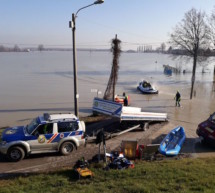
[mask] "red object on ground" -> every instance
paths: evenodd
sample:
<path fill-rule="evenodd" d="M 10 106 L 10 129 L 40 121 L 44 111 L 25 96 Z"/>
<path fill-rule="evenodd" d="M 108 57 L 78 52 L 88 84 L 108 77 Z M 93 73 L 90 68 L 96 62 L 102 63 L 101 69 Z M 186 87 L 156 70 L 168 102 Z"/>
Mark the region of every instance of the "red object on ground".
<path fill-rule="evenodd" d="M 115 102 L 119 103 L 124 104 L 124 99 L 125 97 L 121 95 L 116 95 L 115 100 Z M 130 105 L 130 97 L 128 96 L 127 95 L 128 99 L 128 105 Z"/>
<path fill-rule="evenodd" d="M 141 152 L 144 148 L 144 147 L 143 143 L 142 145 L 137 145 L 136 153 L 136 157 L 139 158 L 141 157 Z"/>

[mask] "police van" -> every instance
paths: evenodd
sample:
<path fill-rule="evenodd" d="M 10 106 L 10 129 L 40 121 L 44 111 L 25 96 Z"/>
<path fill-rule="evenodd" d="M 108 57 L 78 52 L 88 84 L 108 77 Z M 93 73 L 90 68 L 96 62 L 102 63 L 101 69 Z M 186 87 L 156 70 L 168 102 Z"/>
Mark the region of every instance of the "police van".
<path fill-rule="evenodd" d="M 20 161 L 26 156 L 30 154 L 42 153 L 53 152 L 59 152 L 63 155 L 69 155 L 73 150 L 78 148 L 81 145 L 85 143 L 84 133 L 85 131 L 85 123 L 79 120 L 75 115 L 71 114 L 46 114 L 37 117 L 31 121 L 28 125 L 24 126 L 18 126 L 10 128 L 5 129 L 2 134 L 2 138 L 0 144 L 0 152 L 8 156 L 11 161 Z"/>

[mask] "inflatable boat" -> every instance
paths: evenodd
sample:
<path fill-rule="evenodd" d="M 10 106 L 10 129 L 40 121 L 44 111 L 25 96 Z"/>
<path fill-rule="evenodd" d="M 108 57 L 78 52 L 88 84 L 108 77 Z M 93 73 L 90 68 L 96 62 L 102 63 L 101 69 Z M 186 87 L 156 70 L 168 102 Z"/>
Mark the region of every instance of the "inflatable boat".
<path fill-rule="evenodd" d="M 139 90 L 144 94 L 158 94 L 158 90 L 156 90 L 156 89 L 152 87 L 150 83 L 146 81 L 142 81 L 138 84 L 140 85 L 136 88 Z"/>
<path fill-rule="evenodd" d="M 160 153 L 167 156 L 173 156 L 178 155 L 184 142 L 186 137 L 185 132 L 183 127 L 179 126 L 172 130 L 163 140 L 160 145 L 159 150 Z"/>

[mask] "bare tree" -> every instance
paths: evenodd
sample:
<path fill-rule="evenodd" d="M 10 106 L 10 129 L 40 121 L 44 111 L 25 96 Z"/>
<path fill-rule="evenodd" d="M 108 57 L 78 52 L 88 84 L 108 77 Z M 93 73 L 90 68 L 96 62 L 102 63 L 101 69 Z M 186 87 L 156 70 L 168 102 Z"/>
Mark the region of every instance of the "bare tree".
<path fill-rule="evenodd" d="M 13 51 L 14 49 L 15 52 L 19 52 L 20 50 L 19 46 L 18 45 L 14 45 Z"/>
<path fill-rule="evenodd" d="M 40 51 L 44 50 L 44 46 L 41 44 L 39 45 L 38 46 L 38 50 Z"/>
<path fill-rule="evenodd" d="M 215 5 L 214 8 L 210 17 L 209 23 L 210 25 L 210 30 L 211 40 L 214 47 L 215 45 Z"/>
<path fill-rule="evenodd" d="M 176 26 L 173 33 L 172 32 L 170 42 L 174 47 L 185 50 L 189 56 L 193 57 L 193 68 L 192 73 L 191 86 L 190 99 L 192 99 L 193 91 L 195 80 L 196 67 L 200 49 L 205 49 L 209 44 L 209 28 L 207 24 L 206 23 L 205 18 L 206 16 L 204 12 L 198 11 L 196 9 L 192 8 L 191 10 L 186 13 L 184 19 L 177 25 Z"/>
<path fill-rule="evenodd" d="M 210 22 L 209 20 L 210 25 L 210 29 L 211 39 L 213 47 L 215 47 L 215 5 L 214 8 L 210 17 Z M 213 91 L 215 91 L 215 75 L 214 75 L 213 84 Z M 214 74 L 215 74 L 215 66 L 214 68 Z"/>
<path fill-rule="evenodd" d="M 121 40 L 117 39 L 117 35 L 116 34 L 115 39 L 112 39 L 111 48 L 112 53 L 113 51 L 113 57 L 111 73 L 109 79 L 107 87 L 104 95 L 104 99 L 109 100 L 110 100 L 114 101 L 115 93 L 115 88 L 118 77 L 119 63 L 119 59 L 121 51 Z"/>
<path fill-rule="evenodd" d="M 0 45 L 0 52 L 4 52 L 5 51 L 5 47 L 2 45 Z"/>
<path fill-rule="evenodd" d="M 170 46 L 167 51 L 167 53 L 171 54 L 172 52 L 172 46 Z"/>
<path fill-rule="evenodd" d="M 161 49 L 162 53 L 165 52 L 166 46 L 166 44 L 164 43 L 161 44 Z"/>

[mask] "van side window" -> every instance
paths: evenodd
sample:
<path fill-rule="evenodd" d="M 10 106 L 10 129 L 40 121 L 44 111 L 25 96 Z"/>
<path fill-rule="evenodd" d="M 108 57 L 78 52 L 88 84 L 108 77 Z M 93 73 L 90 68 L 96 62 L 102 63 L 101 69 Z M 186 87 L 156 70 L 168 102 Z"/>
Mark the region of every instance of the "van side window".
<path fill-rule="evenodd" d="M 58 122 L 58 133 L 65 132 L 69 132 L 78 130 L 79 127 L 77 122 Z"/>

